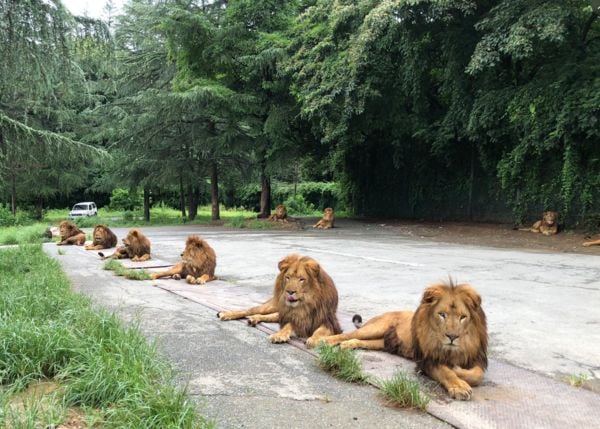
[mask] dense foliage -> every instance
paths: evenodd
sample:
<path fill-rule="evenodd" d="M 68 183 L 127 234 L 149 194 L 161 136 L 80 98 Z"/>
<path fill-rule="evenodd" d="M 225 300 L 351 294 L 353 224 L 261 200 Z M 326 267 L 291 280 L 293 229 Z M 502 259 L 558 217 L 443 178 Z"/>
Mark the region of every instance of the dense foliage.
<path fill-rule="evenodd" d="M 598 3 L 588 0 L 166 0 L 129 0 L 120 16 L 105 23 L 70 16 L 58 2 L 0 0 L 3 63 L 0 67 L 0 150 L 4 193 L 30 205 L 29 189 L 49 201 L 60 190 L 82 187 L 107 193 L 116 187 L 141 190 L 148 215 L 152 197 L 177 195 L 182 216 L 195 217 L 198 203 L 209 197 L 217 220 L 219 204 L 252 206 L 263 216 L 280 202 L 317 209 L 330 203 L 360 214 L 445 219 L 495 220 L 521 222 L 547 209 L 560 210 L 563 222 L 573 225 L 599 217 L 600 208 L 600 25 Z M 321 181 L 338 183 L 334 196 L 321 197 L 271 192 L 271 181 L 291 183 Z M 77 157 L 75 140 L 108 149 L 113 157 L 99 165 L 64 160 Z M 38 161 L 63 139 L 69 155 L 51 164 Z M 40 166 L 33 175 L 20 175 L 33 155 Z M 29 18 L 14 21 L 11 16 L 33 10 Z"/>

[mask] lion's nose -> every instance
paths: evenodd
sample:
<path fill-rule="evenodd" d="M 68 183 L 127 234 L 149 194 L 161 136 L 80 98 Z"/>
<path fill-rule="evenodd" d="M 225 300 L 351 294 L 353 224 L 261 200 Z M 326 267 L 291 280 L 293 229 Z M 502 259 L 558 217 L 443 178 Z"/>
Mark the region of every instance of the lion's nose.
<path fill-rule="evenodd" d="M 448 337 L 450 341 L 451 344 L 456 338 L 457 340 L 458 336 L 459 335 L 451 334 L 446 334 L 446 337 Z"/>
<path fill-rule="evenodd" d="M 293 295 L 297 292 L 294 290 L 292 291 L 288 290 L 286 291 L 288 295 Z"/>

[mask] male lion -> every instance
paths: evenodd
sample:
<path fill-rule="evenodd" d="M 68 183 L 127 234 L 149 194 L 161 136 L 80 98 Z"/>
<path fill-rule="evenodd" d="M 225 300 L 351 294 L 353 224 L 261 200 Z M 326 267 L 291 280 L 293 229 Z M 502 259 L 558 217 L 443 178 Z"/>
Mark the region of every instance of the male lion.
<path fill-rule="evenodd" d="M 274 212 L 271 216 L 269 216 L 268 220 L 277 221 L 284 222 L 282 223 L 287 223 L 288 221 L 287 210 L 285 206 L 283 205 L 278 205 L 275 210 L 275 214 Z"/>
<path fill-rule="evenodd" d="M 216 266 L 216 254 L 210 245 L 198 235 L 193 235 L 188 237 L 184 251 L 181 254 L 181 262 L 179 262 L 170 269 L 166 271 L 158 272 L 152 274 L 153 279 L 168 277 L 178 280 L 184 276 L 188 284 L 204 284 L 215 279 L 214 273 Z"/>
<path fill-rule="evenodd" d="M 520 230 L 524 231 L 528 231 L 536 233 L 541 233 L 547 236 L 557 234 L 558 230 L 558 213 L 554 211 L 544 211 L 542 219 L 535 222 L 531 228 L 521 228 Z"/>
<path fill-rule="evenodd" d="M 326 208 L 324 211 L 322 219 L 321 219 L 312 227 L 314 228 L 325 229 L 333 228 L 334 226 L 335 217 L 334 210 L 331 208 Z"/>
<path fill-rule="evenodd" d="M 420 305 L 414 313 L 410 311 L 401 311 L 385 313 L 370 320 L 363 326 L 351 332 L 324 338 L 326 342 L 332 345 L 340 344 L 342 348 L 362 348 L 374 350 L 384 350 L 416 361 L 418 370 L 441 383 L 453 398 L 465 400 L 470 399 L 472 392 L 471 386 L 480 384 L 487 366 L 487 332 L 486 317 L 481 306 L 481 298 L 475 290 L 466 284 L 455 285 L 451 284 L 434 284 L 424 291 Z"/>
<path fill-rule="evenodd" d="M 278 267 L 280 271 L 276 279 L 272 298 L 260 305 L 249 309 L 240 311 L 221 312 L 216 315 L 222 320 L 231 320 L 249 316 L 249 323 L 254 325 L 259 322 L 279 322 L 281 329 L 268 338 L 273 343 L 285 343 L 294 335 L 301 337 L 308 337 L 306 341 L 307 347 L 314 347 L 322 337 L 342 332 L 336 315 L 338 300 L 337 290 L 330 276 L 320 267 L 319 263 L 310 257 L 291 254 L 279 262 Z"/>
<path fill-rule="evenodd" d="M 115 252 L 111 256 L 106 256 L 100 252 L 97 254 L 104 259 L 120 259 L 129 258 L 133 261 L 139 262 L 151 259 L 151 244 L 148 238 L 141 233 L 138 229 L 134 228 L 128 232 L 126 237 L 122 239 L 123 245 L 116 248 Z"/>
<path fill-rule="evenodd" d="M 80 230 L 77 226 L 68 221 L 62 221 L 59 225 L 59 230 L 60 240 L 56 245 L 84 245 L 86 238 L 86 236 L 84 232 Z"/>
<path fill-rule="evenodd" d="M 583 246 L 587 246 L 585 247 L 596 245 L 600 245 L 600 239 L 596 239 L 598 240 L 588 241 L 583 243 Z"/>
<path fill-rule="evenodd" d="M 87 250 L 95 250 L 108 249 L 117 246 L 117 238 L 115 234 L 105 225 L 100 224 L 95 226 L 93 233 L 93 240 L 92 244 L 86 245 L 85 248 Z"/>

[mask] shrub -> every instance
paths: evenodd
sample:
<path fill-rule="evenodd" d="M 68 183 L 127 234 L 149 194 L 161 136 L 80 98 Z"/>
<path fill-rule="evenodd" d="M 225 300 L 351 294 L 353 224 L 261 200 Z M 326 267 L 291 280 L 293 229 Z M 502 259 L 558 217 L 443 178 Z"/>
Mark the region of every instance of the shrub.
<path fill-rule="evenodd" d="M 314 206 L 310 203 L 307 202 L 301 194 L 296 194 L 298 195 L 288 197 L 283 203 L 287 209 L 290 214 L 301 215 L 305 215 L 312 214 L 315 210 Z"/>
<path fill-rule="evenodd" d="M 143 196 L 136 191 L 138 190 L 132 192 L 126 189 L 122 188 L 117 188 L 112 191 L 110 199 L 110 206 L 111 210 L 124 211 L 133 211 L 138 208 L 142 207 L 143 203 Z"/>

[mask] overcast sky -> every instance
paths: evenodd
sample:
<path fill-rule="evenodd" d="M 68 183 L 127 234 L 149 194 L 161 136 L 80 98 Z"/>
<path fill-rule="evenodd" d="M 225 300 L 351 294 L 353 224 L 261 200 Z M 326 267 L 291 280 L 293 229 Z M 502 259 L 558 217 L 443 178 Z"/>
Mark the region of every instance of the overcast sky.
<path fill-rule="evenodd" d="M 82 15 L 86 14 L 91 17 L 96 18 L 105 18 L 104 13 L 104 9 L 106 2 L 105 0 L 62 0 L 63 4 L 67 7 L 72 14 L 77 15 Z M 116 9 L 115 14 L 119 12 L 121 7 L 125 0 L 113 0 L 113 5 Z"/>

